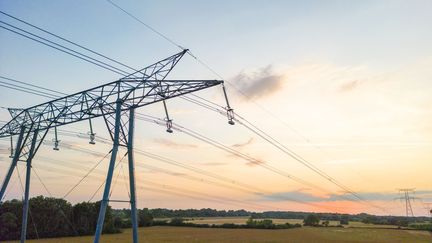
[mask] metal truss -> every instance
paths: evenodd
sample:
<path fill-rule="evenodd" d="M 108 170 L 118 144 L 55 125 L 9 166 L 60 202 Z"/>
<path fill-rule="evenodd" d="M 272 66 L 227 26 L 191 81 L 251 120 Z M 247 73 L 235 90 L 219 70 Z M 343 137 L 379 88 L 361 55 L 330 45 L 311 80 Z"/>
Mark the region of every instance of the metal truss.
<path fill-rule="evenodd" d="M 167 117 L 167 131 L 170 132 L 170 120 L 166 109 L 165 100 L 218 85 L 224 82 L 219 80 L 165 80 L 167 76 L 188 50 L 183 51 L 146 67 L 116 81 L 102 85 L 25 109 L 9 109 L 12 119 L 0 129 L 0 137 L 18 136 L 17 142 L 12 161 L 0 191 L 0 203 L 3 198 L 7 186 L 18 161 L 25 161 L 27 165 L 25 194 L 23 208 L 23 217 L 21 237 L 21 242 L 25 242 L 27 225 L 27 214 L 29 206 L 29 199 L 31 164 L 32 160 L 50 129 L 85 120 L 90 120 L 99 117 L 103 117 L 113 142 L 107 176 L 95 234 L 94 243 L 99 242 L 103 227 L 105 212 L 109 202 L 109 194 L 116 157 L 120 145 L 126 147 L 128 152 L 129 174 L 131 196 L 130 200 L 132 213 L 133 237 L 133 242 L 138 243 L 134 168 L 133 151 L 134 113 L 136 108 L 162 101 Z M 232 110 L 227 99 L 228 111 Z M 91 127 L 91 134 L 94 140 L 94 134 Z"/>
<path fill-rule="evenodd" d="M 76 122 L 102 116 L 107 116 L 115 113 L 115 105 L 118 100 L 122 101 L 122 111 L 128 110 L 132 107 L 140 107 L 164 100 L 210 87 L 223 83 L 223 81 L 215 80 L 163 80 L 186 52 L 185 50 L 136 72 L 116 81 L 38 105 L 22 110 L 12 110 L 13 119 L 3 126 L 0 130 L 0 138 L 19 134 L 23 126 L 28 132 L 38 130 L 43 130 Z"/>

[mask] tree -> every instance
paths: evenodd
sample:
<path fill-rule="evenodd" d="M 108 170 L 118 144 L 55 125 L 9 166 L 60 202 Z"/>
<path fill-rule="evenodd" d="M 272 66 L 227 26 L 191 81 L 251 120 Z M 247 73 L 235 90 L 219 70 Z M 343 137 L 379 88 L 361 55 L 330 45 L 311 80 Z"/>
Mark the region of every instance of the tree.
<path fill-rule="evenodd" d="M 146 208 L 145 208 L 141 210 L 138 210 L 138 223 L 139 227 L 143 227 L 152 226 L 153 224 L 153 217 L 149 210 Z"/>
<path fill-rule="evenodd" d="M 324 227 L 328 227 L 330 223 L 327 219 L 326 221 L 323 221 L 322 224 Z"/>
<path fill-rule="evenodd" d="M 11 212 L 7 212 L 5 213 L 0 215 L 0 240 L 2 240 L 7 239 L 2 237 L 3 236 L 11 236 L 12 234 L 15 235 L 16 239 L 18 236 L 17 232 L 18 226 L 18 220 L 16 216 L 12 213 Z"/>
<path fill-rule="evenodd" d="M 64 199 L 60 199 L 51 197 L 38 196 L 30 199 L 29 202 L 30 207 L 31 217 L 29 217 L 29 225 L 33 225 L 33 220 L 37 227 L 37 234 L 34 227 L 28 227 L 28 235 L 30 238 L 41 237 L 53 237 L 66 236 L 70 235 L 74 233 L 71 224 L 70 220 L 72 212 L 72 205 Z"/>
<path fill-rule="evenodd" d="M 252 227 L 256 225 L 256 221 L 252 219 L 254 218 L 252 216 L 250 217 L 249 218 L 246 222 L 246 226 L 247 225 L 251 227 Z"/>
<path fill-rule="evenodd" d="M 20 234 L 21 230 L 22 210 L 22 201 L 14 199 L 13 200 L 4 202 L 0 204 L 0 240 L 12 240 L 19 239 Z"/>
<path fill-rule="evenodd" d="M 174 217 L 176 218 L 172 218 L 169 224 L 175 226 L 182 226 L 184 223 L 184 219 L 179 217 Z"/>
<path fill-rule="evenodd" d="M 74 204 L 73 211 L 73 225 L 74 223 L 76 229 L 80 235 L 82 235 L 91 234 L 96 228 L 96 223 L 98 215 L 98 214 L 95 203 L 86 202 L 82 202 L 75 205 Z"/>
<path fill-rule="evenodd" d="M 100 205 L 100 202 L 93 203 L 89 202 L 83 202 L 76 204 L 73 208 L 73 221 L 76 229 L 80 235 L 93 234 L 96 228 Z M 114 219 L 112 209 L 109 205 L 106 210 L 103 229 L 103 233 L 117 233 L 121 231 L 114 225 Z"/>
<path fill-rule="evenodd" d="M 319 225 L 320 220 L 318 216 L 314 214 L 309 214 L 304 220 L 304 222 L 303 222 L 305 226 L 315 226 Z"/>
<path fill-rule="evenodd" d="M 340 220 L 340 224 L 343 225 L 348 225 L 349 223 L 349 217 L 346 215 L 342 215 L 344 216 L 341 216 Z"/>

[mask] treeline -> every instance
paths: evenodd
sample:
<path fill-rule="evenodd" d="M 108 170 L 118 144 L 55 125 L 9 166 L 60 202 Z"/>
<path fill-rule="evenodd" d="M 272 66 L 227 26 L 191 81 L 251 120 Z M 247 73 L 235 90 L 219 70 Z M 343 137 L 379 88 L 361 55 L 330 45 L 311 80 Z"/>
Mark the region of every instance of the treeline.
<path fill-rule="evenodd" d="M 257 220 L 250 218 L 243 224 L 226 223 L 220 224 L 199 224 L 190 222 L 186 222 L 184 218 L 173 218 L 169 220 L 154 220 L 151 225 L 158 226 L 168 226 L 187 227 L 210 228 L 219 228 L 242 229 L 287 229 L 301 227 L 301 224 L 292 224 L 288 223 L 282 224 L 274 224 L 272 220 L 269 219 Z"/>
<path fill-rule="evenodd" d="M 414 223 L 430 221 L 427 217 L 413 217 L 409 218 L 393 216 L 377 216 L 366 214 L 351 215 L 347 214 L 325 213 L 289 212 L 283 211 L 253 212 L 241 210 L 189 209 L 184 210 L 156 209 L 144 209 L 138 210 L 138 225 L 141 227 L 157 225 L 223 228 L 255 228 L 272 229 L 297 227 L 301 225 L 283 224 L 275 224 L 269 219 L 303 219 L 305 225 L 319 226 L 328 226 L 328 221 L 340 221 L 341 225 L 346 224 L 350 221 L 357 221 L 372 224 L 381 224 L 403 226 L 409 226 L 414 228 L 431 230 L 431 224 L 419 225 Z M 84 202 L 73 205 L 65 200 L 56 198 L 39 196 L 30 199 L 30 208 L 27 229 L 27 238 L 44 238 L 68 236 L 93 235 L 95 231 L 100 206 L 100 202 Z M 10 200 L 0 204 L 0 240 L 14 240 L 19 239 L 21 231 L 22 215 L 22 208 L 23 204 L 21 200 Z M 109 206 L 106 211 L 103 233 L 118 233 L 123 228 L 132 228 L 131 217 L 131 211 L 127 209 L 113 209 Z M 243 224 L 227 224 L 217 225 L 197 224 L 183 221 L 183 218 L 200 218 L 202 217 L 249 217 L 248 221 Z M 167 220 L 159 220 L 165 218 Z"/>
<path fill-rule="evenodd" d="M 399 216 L 377 216 L 369 215 L 367 216 L 360 221 L 367 224 L 384 225 L 393 225 L 401 227 L 407 227 L 417 222 L 427 222 L 427 220 L 420 221 L 419 219 L 416 220 L 415 221 L 413 217 L 410 221 L 410 218 Z"/>
<path fill-rule="evenodd" d="M 217 210 L 208 208 L 198 209 L 183 209 L 175 210 L 160 208 L 152 209 L 150 211 L 154 218 L 171 218 L 180 217 L 184 218 L 207 217 L 239 217 L 237 216 L 246 217 L 250 217 L 252 213 L 245 210 Z"/>
<path fill-rule="evenodd" d="M 73 205 L 65 200 L 56 198 L 39 196 L 29 199 L 30 207 L 27 228 L 27 239 L 88 235 L 92 235 L 95 231 L 100 206 L 100 202 L 84 202 Z M 0 206 L 0 240 L 15 240 L 20 238 L 22 221 L 22 212 L 23 204 L 21 200 L 11 200 L 3 202 Z M 117 216 L 118 212 L 111 209 L 111 207 L 107 207 L 104 224 L 103 233 L 119 233 L 121 228 L 126 228 L 128 221 L 124 220 L 126 216 Z M 145 226 L 148 222 L 153 220 L 146 210 L 138 210 L 138 217 L 140 226 Z M 129 218 L 129 225 L 131 224 Z"/>
<path fill-rule="evenodd" d="M 244 210 L 218 210 L 207 208 L 199 209 L 172 210 L 168 209 L 157 208 L 148 210 L 152 214 L 154 218 L 172 218 L 176 217 L 185 218 L 214 217 L 251 217 L 255 219 L 264 219 L 268 218 L 281 219 L 306 219 L 308 215 L 313 214 L 317 216 L 320 220 L 327 221 L 342 221 L 342 224 L 349 221 L 354 221 L 375 224 L 382 224 L 397 225 L 402 224 L 406 225 L 417 222 L 425 222 L 431 220 L 427 217 L 412 217 L 388 216 L 377 216 L 363 213 L 359 214 L 320 213 L 303 212 L 283 211 L 252 212 Z"/>

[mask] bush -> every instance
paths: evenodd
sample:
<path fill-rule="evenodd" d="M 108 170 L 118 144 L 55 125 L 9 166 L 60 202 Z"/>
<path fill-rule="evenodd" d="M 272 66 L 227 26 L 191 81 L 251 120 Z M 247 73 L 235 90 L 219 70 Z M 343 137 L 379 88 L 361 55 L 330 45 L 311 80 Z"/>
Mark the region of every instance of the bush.
<path fill-rule="evenodd" d="M 149 210 L 146 208 L 142 209 L 144 210 L 138 210 L 138 226 L 141 227 L 145 227 L 152 226 L 153 224 L 153 217 Z"/>
<path fill-rule="evenodd" d="M 172 218 L 169 224 L 169 225 L 176 226 L 182 226 L 186 223 L 184 223 L 184 219 L 183 218 L 175 217 L 176 218 Z"/>
<path fill-rule="evenodd" d="M 304 222 L 303 222 L 305 226 L 319 226 L 319 224 L 320 220 L 318 216 L 314 214 L 309 214 L 304 220 Z"/>
<path fill-rule="evenodd" d="M 414 228 L 418 230 L 424 230 L 431 231 L 432 233 L 432 223 L 428 224 L 413 224 L 409 226 L 413 228 Z"/>
<path fill-rule="evenodd" d="M 348 225 L 349 223 L 349 217 L 347 215 L 343 215 L 342 217 L 341 215 L 340 224 L 343 225 Z"/>
<path fill-rule="evenodd" d="M 28 219 L 28 224 L 27 239 L 36 238 L 36 232 L 32 224 L 37 225 L 38 237 L 43 238 L 82 235 L 90 235 L 94 234 L 96 228 L 96 224 L 99 212 L 100 202 L 94 203 L 87 202 L 79 203 L 73 206 L 64 199 L 49 197 L 40 196 L 34 197 L 29 200 L 31 216 Z M 12 241 L 20 238 L 21 228 L 23 202 L 20 200 L 6 201 L 0 204 L 0 240 Z M 121 230 L 117 227 L 121 222 L 113 216 L 112 208 L 108 206 L 106 211 L 104 224 L 103 233 L 117 233 Z"/>

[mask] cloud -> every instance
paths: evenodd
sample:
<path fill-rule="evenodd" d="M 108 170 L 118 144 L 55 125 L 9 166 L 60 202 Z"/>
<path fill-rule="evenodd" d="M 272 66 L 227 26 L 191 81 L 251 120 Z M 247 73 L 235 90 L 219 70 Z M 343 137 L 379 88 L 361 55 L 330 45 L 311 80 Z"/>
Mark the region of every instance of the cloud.
<path fill-rule="evenodd" d="M 338 91 L 341 92 L 348 92 L 353 90 L 359 87 L 362 83 L 362 81 L 358 80 L 352 80 L 352 81 L 344 83 L 341 85 L 339 87 Z"/>
<path fill-rule="evenodd" d="M 204 163 L 201 165 L 212 166 L 219 166 L 226 165 L 229 163 L 223 162 L 207 162 L 209 163 Z"/>
<path fill-rule="evenodd" d="M 262 160 L 260 159 L 256 159 L 252 161 L 249 161 L 246 165 L 250 166 L 254 166 L 264 164 L 266 163 Z"/>
<path fill-rule="evenodd" d="M 228 154 L 227 157 L 230 158 L 239 158 L 247 161 L 246 165 L 249 166 L 254 166 L 262 164 L 265 164 L 266 162 L 258 158 L 252 159 L 243 158 L 241 155 L 233 154 Z"/>
<path fill-rule="evenodd" d="M 86 148 L 81 146 L 82 145 L 78 143 L 66 142 L 61 142 L 60 140 L 59 147 L 61 149 L 67 149 L 77 151 L 90 155 L 94 157 L 100 157 L 105 155 L 105 152 L 101 152 L 89 149 Z M 54 142 L 48 140 L 43 142 L 44 145 L 53 146 L 54 146 Z"/>
<path fill-rule="evenodd" d="M 252 136 L 248 141 L 241 143 L 237 143 L 232 145 L 232 147 L 241 148 L 242 148 L 253 143 L 254 142 L 254 138 Z"/>
<path fill-rule="evenodd" d="M 279 201 L 294 200 L 308 202 L 313 202 L 328 201 L 328 198 L 315 196 L 311 194 L 303 192 L 298 190 L 299 191 L 294 191 L 282 192 L 264 195 L 264 199 L 272 201 Z"/>
<path fill-rule="evenodd" d="M 155 139 L 153 139 L 153 142 L 159 145 L 166 146 L 164 147 L 177 148 L 196 148 L 199 146 L 192 144 L 182 144 L 174 142 L 170 140 L 159 138 Z"/>
<path fill-rule="evenodd" d="M 169 172 L 171 173 L 167 173 L 173 176 L 183 176 L 188 175 L 186 173 L 174 172 Z"/>
<path fill-rule="evenodd" d="M 280 192 L 271 194 L 263 195 L 264 199 L 272 201 L 278 201 L 295 200 L 309 202 L 328 202 L 349 200 L 353 198 L 348 194 L 330 194 L 322 197 L 318 196 L 298 190 L 296 191 Z M 402 196 L 396 192 L 365 192 L 356 194 L 367 201 L 393 201 Z M 424 191 L 416 191 L 415 196 L 423 199 L 428 200 L 432 199 L 432 191 L 422 190 Z"/>
<path fill-rule="evenodd" d="M 247 95 L 247 99 L 260 98 L 268 96 L 278 91 L 282 87 L 285 76 L 274 73 L 271 65 L 266 67 L 258 70 L 254 72 L 249 72 L 247 73 L 243 72 L 234 77 L 233 79 L 237 84 L 239 88 L 243 93 Z"/>

